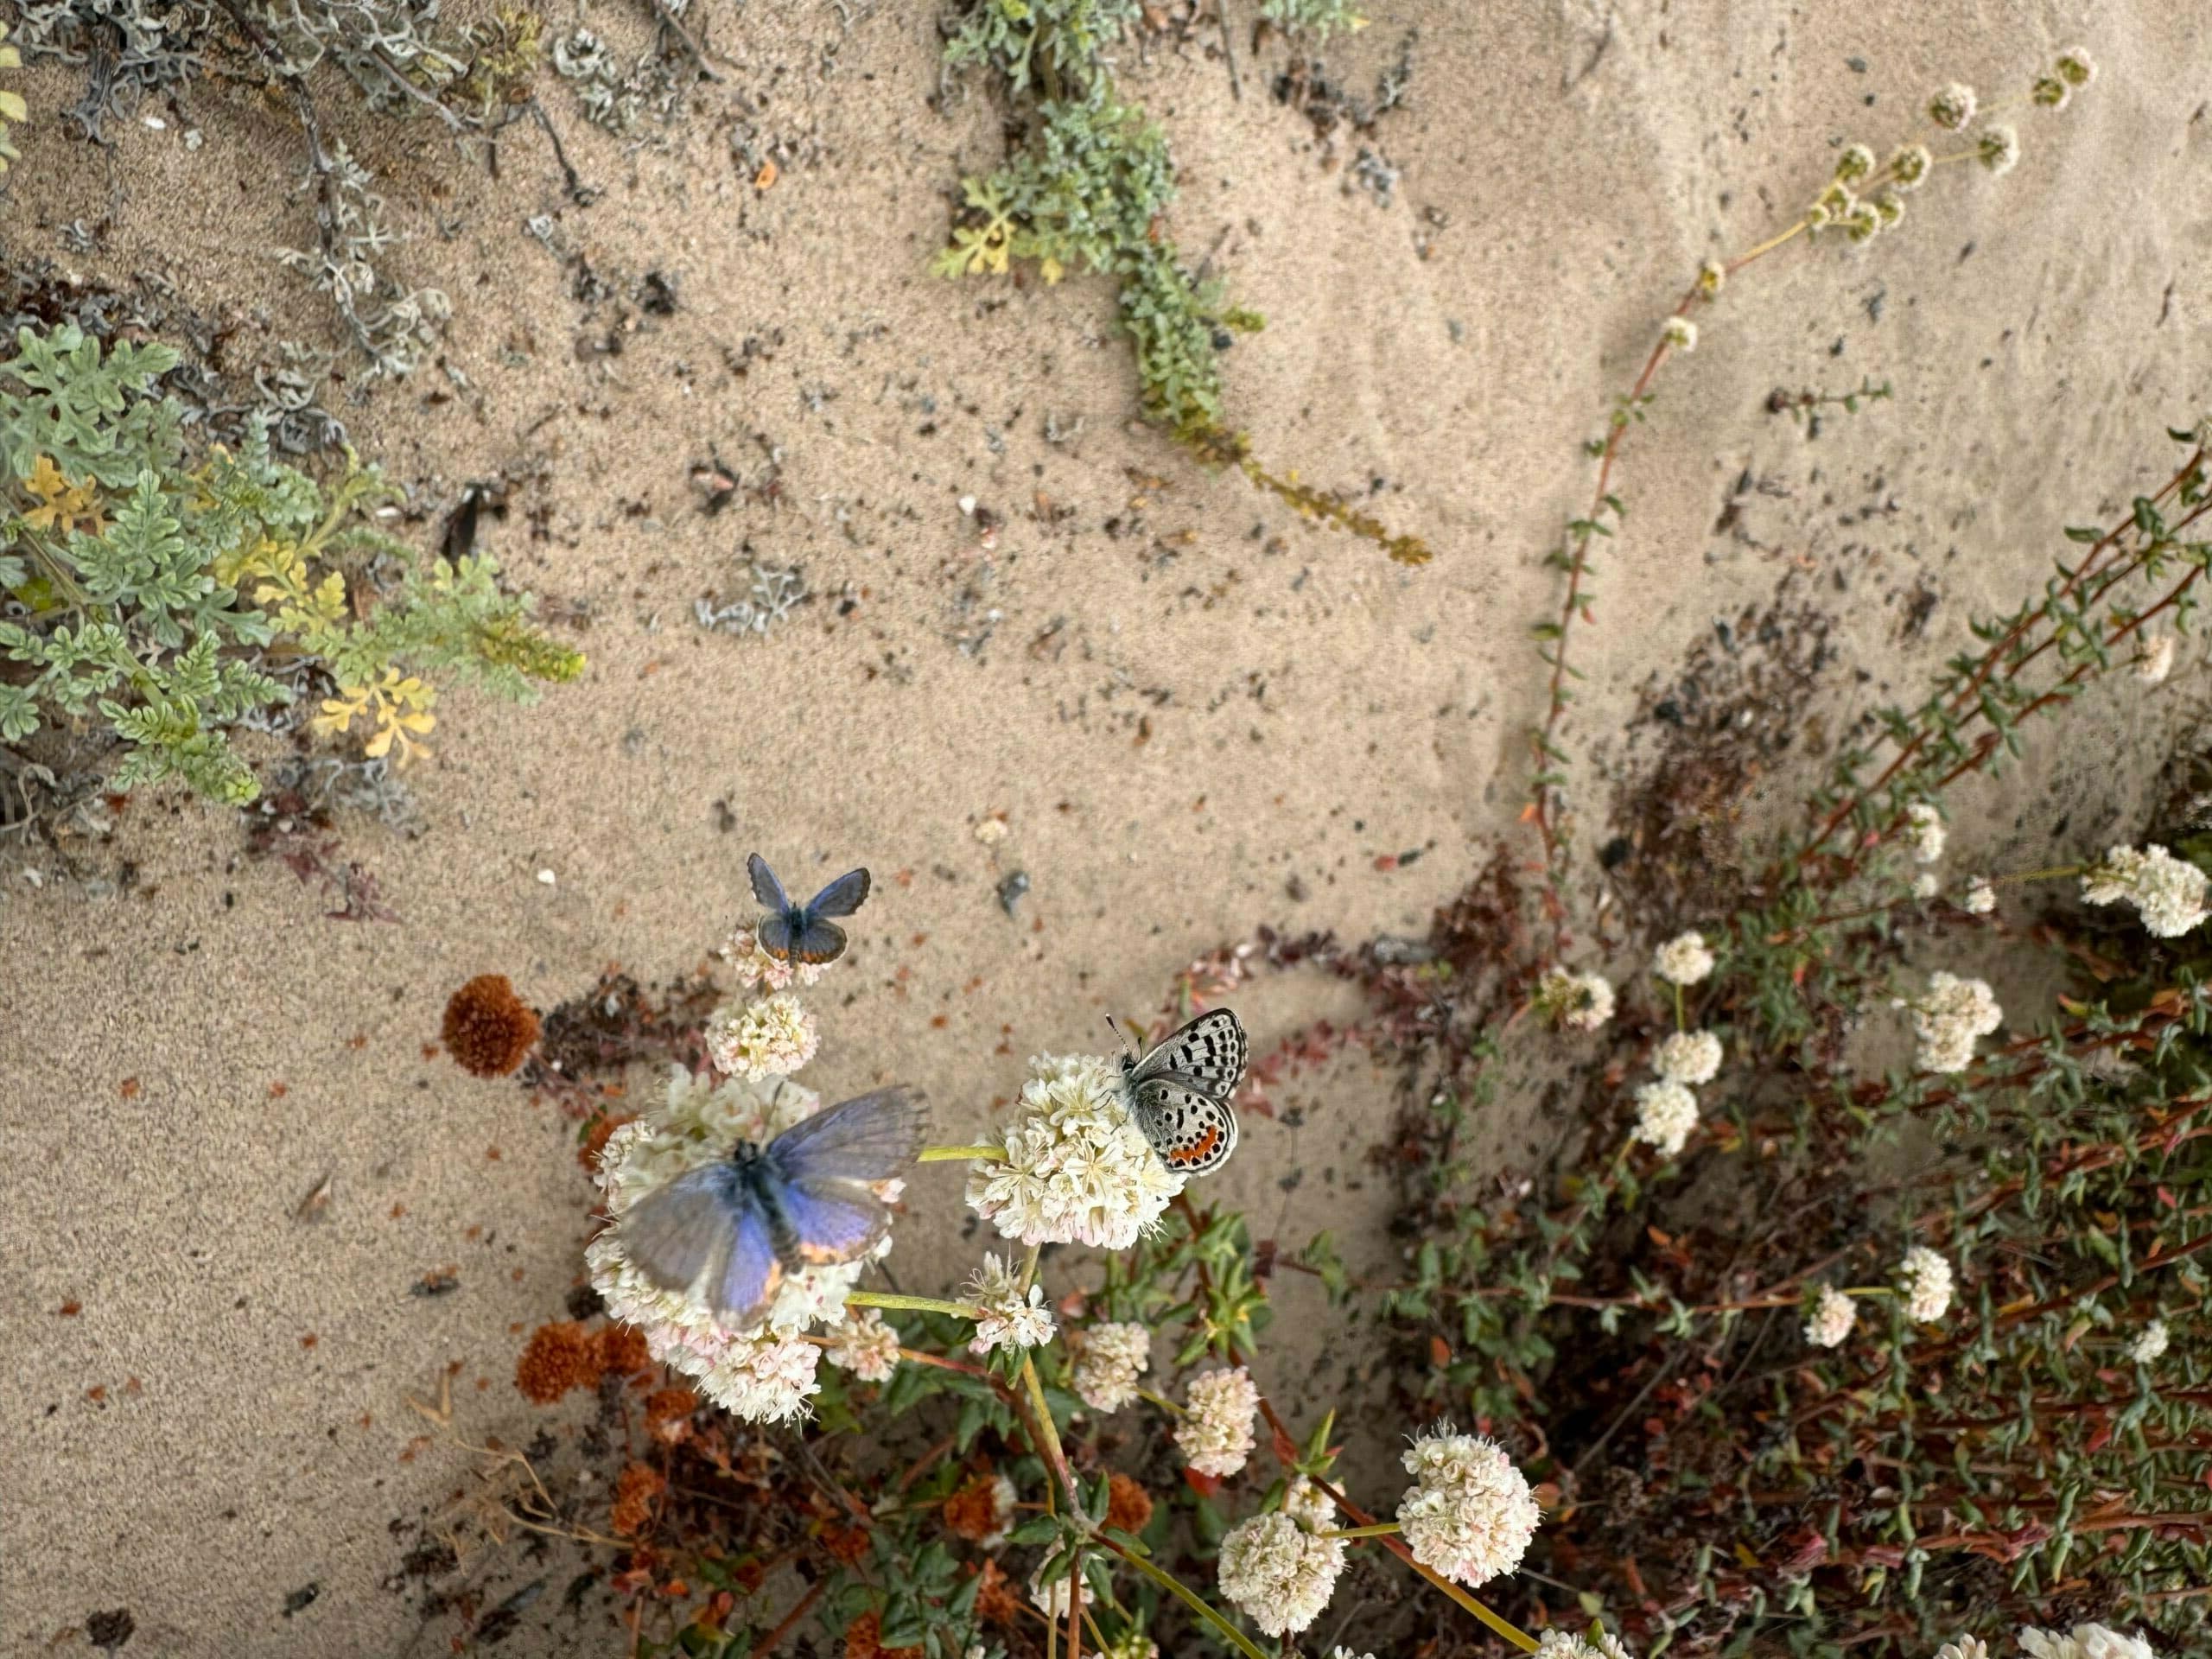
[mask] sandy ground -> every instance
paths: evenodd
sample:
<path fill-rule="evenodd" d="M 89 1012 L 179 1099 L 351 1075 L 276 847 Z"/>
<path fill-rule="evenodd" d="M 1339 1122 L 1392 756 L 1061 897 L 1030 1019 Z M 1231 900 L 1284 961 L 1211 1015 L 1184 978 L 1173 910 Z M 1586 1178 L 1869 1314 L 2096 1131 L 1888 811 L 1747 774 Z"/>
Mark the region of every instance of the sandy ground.
<path fill-rule="evenodd" d="M 2024 111 L 2024 159 L 2011 178 L 1943 177 L 1872 250 L 1794 250 L 1731 285 L 1620 476 L 1632 533 L 1608 565 L 1577 741 L 1618 772 L 1638 690 L 1802 564 L 1847 664 L 1903 692 L 2044 569 L 2056 526 L 2110 514 L 2166 460 L 2159 431 L 2202 410 L 2212 357 L 2212 136 L 2190 8 L 2134 3 L 1495 7 L 1376 0 L 1375 25 L 1328 58 L 1363 95 L 1417 27 L 1411 98 L 1368 139 L 1402 175 L 1381 203 L 1266 89 L 1287 54 L 1239 30 L 1240 99 L 1212 42 L 1124 54 L 1126 84 L 1169 129 L 1183 174 L 1176 232 L 1269 322 L 1230 356 L 1231 413 L 1265 454 L 1427 537 L 1440 556 L 1416 572 L 1289 515 L 1130 424 L 1135 380 L 1101 283 L 950 285 L 925 275 L 956 175 L 996 156 L 996 114 L 981 96 L 939 113 L 933 7 L 705 4 L 727 77 L 662 148 L 633 152 L 568 118 L 570 152 L 604 199 L 579 211 L 525 127 L 492 180 L 454 162 L 429 131 L 344 120 L 412 240 L 393 264 L 453 294 L 454 386 L 434 369 L 339 412 L 432 513 L 507 466 L 537 474 L 486 543 L 549 604 L 588 615 L 589 677 L 528 711 L 453 696 L 416 786 L 421 836 L 346 823 L 345 854 L 374 871 L 397 925 L 344 925 L 280 863 L 246 860 L 236 817 L 156 798 L 133 800 L 89 890 L 34 844 L 0 869 L 0 1104 L 8 1133 L 3 1620 L 7 1652 L 83 1651 L 89 1614 L 128 1607 L 136 1655 L 430 1652 L 451 1634 L 385 1584 L 410 1527 L 462 1477 L 405 1404 L 449 1366 L 467 1433 L 526 1439 L 536 1416 L 510 1386 L 517 1332 L 558 1313 L 579 1272 L 586 1200 L 568 1122 L 425 1052 L 454 985 L 495 969 L 549 1007 L 615 962 L 649 979 L 690 968 L 743 912 L 743 855 L 766 850 L 793 885 L 864 860 L 883 878 L 820 1007 L 826 1042 L 809 1081 L 833 1095 L 896 1076 L 928 1086 L 950 1132 L 982 1128 L 1033 1050 L 1100 1045 L 1103 1013 L 1149 1010 L 1187 959 L 1255 925 L 1414 931 L 1518 810 L 1537 685 L 1524 629 L 1555 601 L 1541 556 L 1589 487 L 1579 454 L 1695 262 L 1786 224 L 1849 137 L 1888 148 L 1938 80 L 2012 86 L 2078 36 L 2103 74 L 2065 116 Z M 157 269 L 196 305 L 237 309 L 254 341 L 317 335 L 322 315 L 266 251 L 311 234 L 269 159 L 296 141 L 268 106 L 202 86 L 189 105 L 206 146 L 128 124 L 105 157 L 34 124 L 0 235 L 114 277 Z M 1374 1253 L 1389 1189 L 1360 1163 L 1394 1109 L 1388 1079 L 1354 1063 L 1285 1095 L 1304 1127 L 1254 1122 L 1222 1187 L 1287 1242 L 1334 1225 Z M 521 226 L 543 213 L 620 295 L 653 270 L 676 279 L 675 315 L 635 315 L 618 358 L 578 360 L 623 308 L 583 313 L 562 264 Z M 746 543 L 764 563 L 802 565 L 815 598 L 766 640 L 702 632 L 694 599 L 742 594 Z M 955 1174 L 919 1182 L 903 1282 L 964 1274 Z M 1762 406 L 1772 389 L 1843 388 L 1888 378 L 1897 398 L 1808 438 Z M 775 448 L 780 493 L 702 517 L 685 473 L 712 448 L 759 482 Z M 740 92 L 794 156 L 760 192 L 726 141 Z M 1263 1044 L 1331 1004 L 1327 988 L 1275 982 L 1243 1005 Z M 2140 705 L 2107 701 L 2076 760 L 2146 722 Z M 62 256 L 55 226 L 111 213 L 99 255 Z M 22 80 L 41 118 L 75 86 L 50 71 Z M 1011 921 L 994 889 L 1014 868 L 1033 884 Z M 319 1226 L 293 1211 L 325 1173 L 334 1196 Z M 1313 1362 L 1295 1343 L 1262 1362 L 1287 1382 Z M 963 495 L 1008 520 L 985 550 Z M 425 1300 L 409 1287 L 450 1265 L 460 1291 Z M 563 1648 L 550 1617 L 510 1651 Z M 1988 799 L 1995 830 L 2026 796 Z"/>

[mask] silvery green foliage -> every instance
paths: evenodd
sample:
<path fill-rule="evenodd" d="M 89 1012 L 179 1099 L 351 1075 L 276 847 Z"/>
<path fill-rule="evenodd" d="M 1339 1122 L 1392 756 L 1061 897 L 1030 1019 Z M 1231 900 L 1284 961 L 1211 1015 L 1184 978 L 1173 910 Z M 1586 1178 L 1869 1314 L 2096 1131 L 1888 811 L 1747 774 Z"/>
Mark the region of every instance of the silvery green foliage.
<path fill-rule="evenodd" d="M 1368 21 L 1349 0 L 1262 0 L 1261 13 L 1269 22 L 1287 33 L 1309 35 L 1318 41 L 1337 32 L 1360 29 Z"/>
<path fill-rule="evenodd" d="M 435 347 L 443 325 L 450 316 L 450 303 L 441 289 L 407 288 L 378 270 L 376 261 L 401 238 L 383 220 L 384 200 L 372 189 L 372 175 L 354 161 L 342 143 L 336 143 L 321 172 L 310 168 L 307 181 L 316 192 L 315 210 L 322 245 L 314 251 L 277 249 L 277 257 L 330 297 L 357 346 L 380 376 L 404 376 Z"/>
<path fill-rule="evenodd" d="M 104 123 L 110 116 L 125 117 L 144 94 L 164 91 L 205 72 L 217 13 L 202 0 L 21 0 L 16 34 L 29 61 L 54 60 L 86 67 L 86 80 L 83 96 L 67 113 L 88 139 L 104 141 Z"/>

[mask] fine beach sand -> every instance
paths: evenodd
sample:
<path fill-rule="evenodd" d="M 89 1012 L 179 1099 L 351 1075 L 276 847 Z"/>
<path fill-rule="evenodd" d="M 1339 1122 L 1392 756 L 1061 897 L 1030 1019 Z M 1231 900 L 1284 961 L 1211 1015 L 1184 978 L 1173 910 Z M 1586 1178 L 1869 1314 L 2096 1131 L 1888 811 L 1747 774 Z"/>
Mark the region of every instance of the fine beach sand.
<path fill-rule="evenodd" d="M 723 74 L 659 145 L 628 151 L 546 93 L 597 205 L 578 209 L 527 123 L 504 143 L 496 182 L 419 124 L 396 129 L 329 99 L 410 239 L 391 266 L 453 296 L 448 363 L 332 406 L 421 506 L 406 533 L 428 546 L 465 483 L 512 472 L 514 509 L 482 532 L 512 581 L 581 626 L 588 674 L 527 709 L 451 694 L 413 786 L 421 833 L 345 819 L 342 856 L 373 872 L 395 925 L 349 925 L 278 861 L 247 857 L 239 817 L 146 791 L 101 842 L 0 844 L 0 1199 L 9 1249 L 0 1626 L 8 1654 L 88 1652 L 87 1617 L 127 1607 L 134 1655 L 431 1654 L 462 1628 L 394 1577 L 413 1531 L 467 1480 L 467 1460 L 409 1408 L 449 1374 L 458 1433 L 518 1445 L 546 1418 L 512 1386 L 521 1332 L 560 1316 L 589 1229 L 573 1125 L 512 1084 L 469 1079 L 433 1047 L 448 992 L 491 970 L 549 1009 L 615 963 L 648 982 L 694 969 L 747 912 L 742 861 L 757 847 L 799 888 L 863 861 L 878 876 L 849 960 L 813 995 L 824 1046 L 805 1080 L 831 1098 L 897 1077 L 927 1087 L 944 1139 L 980 1134 L 1036 1052 L 1107 1047 L 1106 1014 L 1154 1014 L 1178 969 L 1255 928 L 1416 933 L 1519 813 L 1541 689 L 1526 629 L 1558 602 L 1541 555 L 1588 499 L 1580 454 L 1696 264 L 1787 225 L 1851 137 L 1887 152 L 1941 80 L 2009 89 L 2078 38 L 2101 73 L 2063 115 L 2024 110 L 2015 173 L 1945 172 L 1873 247 L 1796 247 L 1745 272 L 1707 313 L 1618 475 L 1629 531 L 1607 550 L 1573 734 L 1590 839 L 1637 750 L 1624 731 L 1646 688 L 1786 578 L 1832 619 L 1836 708 L 1910 691 L 2065 550 L 2056 530 L 2122 511 L 2212 391 L 2212 144 L 2203 19 L 2152 3 L 1492 7 L 1374 0 L 1372 26 L 1324 55 L 1363 98 L 1416 30 L 1407 104 L 1331 148 L 1268 89 L 1291 54 L 1236 0 L 1237 97 L 1211 23 L 1122 52 L 1123 85 L 1169 131 L 1183 181 L 1173 229 L 1268 325 L 1227 355 L 1230 414 L 1262 455 L 1427 539 L 1437 559 L 1416 570 L 1290 513 L 1132 423 L 1135 380 L 1103 281 L 947 283 L 927 275 L 957 176 L 996 159 L 999 117 L 981 84 L 940 111 L 934 6 L 700 2 Z M 203 146 L 127 121 L 104 153 L 60 130 L 77 79 L 48 68 L 17 79 L 33 105 L 0 238 L 111 281 L 157 271 L 195 308 L 235 318 L 241 361 L 283 338 L 327 340 L 327 314 L 268 252 L 311 238 L 286 118 L 239 88 L 188 88 Z M 1398 1105 L 1391 1073 L 1357 1058 L 1286 1084 L 1216 1186 L 1289 1248 L 1332 1226 L 1357 1260 L 1389 1261 L 1389 1181 L 1366 1161 Z M 2202 701 L 2201 645 L 2165 689 L 2107 690 L 1953 832 L 1961 858 L 2100 839 L 2148 784 L 2134 764 Z M 970 1270 L 955 1171 L 918 1179 L 893 1265 L 913 1291 Z M 702 631 L 694 601 L 742 596 L 747 561 L 803 567 L 812 598 L 764 639 Z M 1289 1396 L 1359 1362 L 1314 1302 L 1282 1320 L 1261 1364 Z M 1262 1049 L 1314 1017 L 1357 1013 L 1344 989 L 1288 976 L 1237 1001 Z M 1767 396 L 1866 380 L 1897 395 L 1809 438 Z M 614 1650 L 548 1593 L 505 1653 Z M 738 95 L 791 155 L 764 191 L 729 149 Z M 615 294 L 589 312 L 525 219 L 543 213 Z M 687 473 L 711 453 L 759 483 L 778 481 L 709 518 Z M 1363 143 L 1401 175 L 1387 202 L 1347 177 Z M 99 253 L 63 253 L 57 226 L 107 215 Z M 672 315 L 628 300 L 649 271 L 674 280 Z M 995 891 L 1017 869 L 1032 884 L 1010 919 Z M 986 548 L 963 496 L 1005 521 Z M 639 18 L 592 19 L 635 51 Z M 1505 1094 L 1502 1143 L 1535 1105 Z M 294 1211 L 328 1176 L 322 1221 Z M 455 1294 L 409 1294 L 446 1268 Z"/>

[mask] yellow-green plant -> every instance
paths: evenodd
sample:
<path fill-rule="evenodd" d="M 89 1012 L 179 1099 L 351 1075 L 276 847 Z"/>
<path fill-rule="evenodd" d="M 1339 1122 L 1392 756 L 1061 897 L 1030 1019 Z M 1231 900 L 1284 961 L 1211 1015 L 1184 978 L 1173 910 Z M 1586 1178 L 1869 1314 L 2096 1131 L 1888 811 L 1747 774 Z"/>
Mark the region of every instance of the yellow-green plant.
<path fill-rule="evenodd" d="M 229 741 L 229 729 L 262 712 L 292 704 L 298 692 L 271 668 L 328 688 L 315 728 L 335 734 L 367 723 L 366 753 L 406 760 L 435 722 L 433 675 L 523 700 L 537 682 L 575 678 L 583 658 L 530 628 L 531 598 L 501 592 L 488 556 L 422 563 L 408 546 L 373 529 L 368 516 L 391 493 L 380 474 L 348 452 L 346 472 L 328 486 L 273 458 L 259 425 L 235 454 L 219 448 L 194 464 L 187 458 L 181 410 L 156 384 L 179 359 L 168 346 L 118 342 L 106 351 L 72 324 L 46 334 L 21 330 L 15 358 L 0 365 L 0 588 L 12 613 L 0 620 L 0 742 L 18 746 L 56 724 L 88 724 L 97 715 L 130 751 L 111 779 L 123 788 L 178 777 L 204 795 L 237 804 L 254 798 L 259 785 Z M 385 555 L 404 573 L 380 592 L 354 571 Z"/>

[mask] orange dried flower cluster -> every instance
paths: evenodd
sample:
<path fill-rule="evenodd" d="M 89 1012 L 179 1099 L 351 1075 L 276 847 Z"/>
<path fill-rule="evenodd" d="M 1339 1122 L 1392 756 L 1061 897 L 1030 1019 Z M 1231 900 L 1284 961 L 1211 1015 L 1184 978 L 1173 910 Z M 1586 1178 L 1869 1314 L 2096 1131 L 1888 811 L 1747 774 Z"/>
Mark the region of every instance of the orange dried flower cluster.
<path fill-rule="evenodd" d="M 848 1566 L 855 1566 L 868 1553 L 871 1534 L 865 1527 L 842 1528 L 830 1526 L 824 1529 L 822 1536 L 823 1546 L 832 1557 Z"/>
<path fill-rule="evenodd" d="M 577 1321 L 564 1321 L 540 1325 L 532 1334 L 517 1364 L 516 1385 L 528 1398 L 540 1405 L 554 1404 L 572 1389 L 594 1387 L 601 1371 L 599 1345 Z"/>
<path fill-rule="evenodd" d="M 626 1324 L 610 1323 L 598 1333 L 598 1357 L 601 1374 L 630 1376 L 646 1370 L 652 1363 L 645 1332 Z"/>
<path fill-rule="evenodd" d="M 861 1616 L 848 1627 L 845 1638 L 844 1659 L 922 1659 L 924 1650 L 919 1647 L 887 1648 L 881 1645 L 880 1614 L 872 1611 Z"/>
<path fill-rule="evenodd" d="M 679 1443 L 690 1435 L 692 1416 L 700 1405 L 697 1395 L 686 1386 L 674 1385 L 653 1391 L 644 1402 L 647 1431 L 660 1441 L 671 1445 Z"/>
<path fill-rule="evenodd" d="M 625 1466 L 618 1480 L 616 1497 L 610 1514 L 611 1530 L 619 1536 L 633 1537 L 640 1535 L 650 1523 L 653 1501 L 666 1487 L 665 1478 L 658 1471 L 643 1463 L 632 1463 Z"/>
<path fill-rule="evenodd" d="M 578 1147 L 576 1159 L 587 1175 L 597 1176 L 600 1160 L 607 1143 L 615 1130 L 633 1121 L 635 1114 L 613 1116 L 601 1116 L 593 1121 Z"/>
<path fill-rule="evenodd" d="M 519 1000 L 507 977 L 493 974 L 473 977 L 451 996 L 445 1011 L 442 1035 L 444 1046 L 463 1069 L 480 1077 L 505 1077 L 516 1070 L 538 1039 L 540 1029 L 537 1015 Z"/>
<path fill-rule="evenodd" d="M 979 1475 L 963 1485 L 943 1502 L 942 1509 L 946 1525 L 957 1537 L 978 1542 L 1000 1530 L 1001 1525 L 995 1481 L 989 1475 Z"/>
<path fill-rule="evenodd" d="M 981 1569 L 981 1580 L 974 1605 L 978 1617 L 988 1622 L 1011 1626 L 1021 1617 L 1024 1605 L 1010 1588 L 1007 1576 L 995 1561 L 985 1560 Z"/>
<path fill-rule="evenodd" d="M 1109 1474 L 1109 1498 L 1105 1524 L 1134 1534 L 1141 1534 L 1154 1513 L 1154 1502 L 1146 1490 L 1133 1478 L 1116 1470 Z"/>

